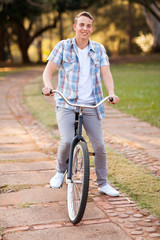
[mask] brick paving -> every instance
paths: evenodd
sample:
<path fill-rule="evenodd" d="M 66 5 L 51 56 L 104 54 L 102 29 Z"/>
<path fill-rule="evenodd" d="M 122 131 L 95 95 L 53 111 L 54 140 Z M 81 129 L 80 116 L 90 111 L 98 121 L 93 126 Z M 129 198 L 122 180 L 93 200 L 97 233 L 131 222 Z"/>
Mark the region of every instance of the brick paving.
<path fill-rule="evenodd" d="M 105 111 L 109 113 L 107 118 L 103 121 L 105 140 L 108 145 L 113 148 L 119 153 L 123 154 L 127 158 L 135 163 L 140 165 L 150 171 L 154 175 L 160 177 L 160 129 L 140 120 L 132 116 L 127 115 L 107 105 Z"/>
<path fill-rule="evenodd" d="M 132 239 L 139 240 L 160 239 L 160 220 L 144 209 L 140 209 L 135 202 L 130 200 L 126 195 L 122 194 L 115 198 L 97 194 L 97 186 L 95 182 L 96 178 L 94 168 L 91 168 L 90 189 L 88 202 L 85 214 L 83 220 L 77 226 L 73 226 L 68 219 L 66 197 L 66 186 L 64 182 L 62 189 L 50 189 L 48 183 L 50 178 L 54 173 L 56 165 L 56 155 L 58 143 L 44 127 L 34 119 L 23 104 L 21 93 L 24 84 L 41 74 L 41 68 L 10 75 L 0 80 L 0 125 L 2 130 L 0 133 L 0 165 L 1 163 L 0 178 L 1 189 L 0 200 L 0 224 L 1 240 L 17 240 L 62 239 L 65 237 L 67 239 L 87 239 L 125 240 Z M 139 164 L 146 168 L 153 174 L 159 176 L 159 129 L 150 127 L 149 125 L 131 117 L 125 115 L 116 110 L 111 108 L 110 111 L 112 117 L 107 118 L 103 123 L 104 127 L 105 140 L 115 149 L 137 164 Z M 150 139 L 146 134 L 146 128 L 149 131 Z M 119 118 L 118 124 L 114 125 L 114 121 Z M 124 132 L 124 121 L 127 129 Z"/>

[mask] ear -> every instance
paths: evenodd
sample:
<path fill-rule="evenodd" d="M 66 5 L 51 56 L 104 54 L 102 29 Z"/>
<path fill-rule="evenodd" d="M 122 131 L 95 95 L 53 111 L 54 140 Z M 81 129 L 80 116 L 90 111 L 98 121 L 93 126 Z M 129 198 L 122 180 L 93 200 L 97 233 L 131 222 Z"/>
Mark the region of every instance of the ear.
<path fill-rule="evenodd" d="M 73 24 L 73 28 L 75 32 L 76 30 L 76 24 Z"/>
<path fill-rule="evenodd" d="M 92 26 L 92 33 L 94 30 L 94 26 Z"/>

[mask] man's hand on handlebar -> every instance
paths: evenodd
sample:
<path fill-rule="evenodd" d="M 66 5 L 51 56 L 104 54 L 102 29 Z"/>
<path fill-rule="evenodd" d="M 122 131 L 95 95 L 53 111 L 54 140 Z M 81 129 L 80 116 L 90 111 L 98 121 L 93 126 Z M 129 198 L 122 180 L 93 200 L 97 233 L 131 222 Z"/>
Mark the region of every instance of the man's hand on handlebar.
<path fill-rule="evenodd" d="M 119 100 L 118 96 L 114 95 L 110 95 L 110 97 L 108 100 L 109 103 L 112 104 L 116 104 L 120 101 Z M 111 98 L 111 101 L 110 99 Z"/>
<path fill-rule="evenodd" d="M 51 94 L 51 92 L 52 88 L 45 87 L 42 89 L 42 93 L 46 96 L 53 96 L 53 94 Z"/>

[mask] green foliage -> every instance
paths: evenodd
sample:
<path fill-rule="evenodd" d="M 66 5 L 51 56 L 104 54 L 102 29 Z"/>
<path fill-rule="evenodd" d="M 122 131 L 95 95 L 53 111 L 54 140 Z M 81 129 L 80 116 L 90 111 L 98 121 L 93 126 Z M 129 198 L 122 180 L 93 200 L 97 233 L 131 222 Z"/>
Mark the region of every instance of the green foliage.
<path fill-rule="evenodd" d="M 4 17 L 0 19 L 7 22 L 5 23 L 9 23 L 10 22 L 11 24 L 18 21 L 23 22 L 21 21 L 25 18 L 31 19 L 31 20 L 37 16 L 41 15 L 43 11 L 43 9 L 39 7 L 35 6 L 31 4 L 26 0 L 20 1 L 22 0 L 15 0 L 7 2 L 6 2 L 2 5 L 0 13 L 2 14 L 0 15 Z"/>
<path fill-rule="evenodd" d="M 78 1 L 74 0 L 37 0 L 39 1 L 31 0 L 13 0 L 11 1 L 2 2 L 0 10 L 1 16 L 0 21 L 1 25 L 7 29 L 4 36 L 6 39 L 10 39 L 18 45 L 22 55 L 23 62 L 28 63 L 29 61 L 28 53 L 28 49 L 34 39 L 40 36 L 49 29 L 56 28 L 58 22 L 61 18 L 61 14 L 69 10 L 71 11 L 73 10 L 86 9 L 91 6 L 101 6 L 107 3 L 107 0 L 100 0 L 97 5 L 97 0 L 82 0 Z M 47 21 L 42 22 L 42 15 L 48 13 L 46 17 Z M 27 20 L 27 27 L 24 25 Z M 2 46 L 3 48 L 6 46 Z M 0 52 L 0 56 L 2 55 Z"/>
<path fill-rule="evenodd" d="M 140 48 L 141 48 L 144 53 L 149 53 L 151 51 L 154 41 L 154 39 L 151 33 L 145 35 L 141 32 L 140 31 L 140 36 L 136 38 L 135 37 L 135 41 Z"/>
<path fill-rule="evenodd" d="M 108 3 L 112 1 L 108 0 L 98 0 L 100 1 L 94 0 L 53 0 L 54 6 L 58 7 L 56 8 L 58 12 L 65 12 L 67 10 L 73 10 L 86 9 L 92 6 L 97 7 L 103 6 Z"/>
<path fill-rule="evenodd" d="M 10 53 L 12 53 L 11 47 L 8 46 L 11 44 L 16 43 L 21 51 L 21 56 L 19 53 L 19 60 L 22 56 L 23 62 L 29 62 L 30 60 L 28 56 L 28 50 L 31 44 L 34 44 L 34 50 L 41 54 L 40 45 L 42 38 L 48 39 L 49 34 L 52 42 L 59 34 L 58 28 L 60 28 L 60 20 L 62 16 L 66 14 L 67 18 L 62 25 L 64 34 L 60 34 L 67 38 L 71 36 L 72 23 L 75 14 L 79 11 L 84 11 L 82 10 L 90 11 L 96 17 L 95 26 L 95 33 L 93 33 L 93 40 L 100 41 L 106 48 L 110 54 L 117 55 L 126 53 L 128 50 L 128 41 L 129 33 L 132 32 L 131 37 L 138 36 L 141 30 L 144 34 L 148 34 L 149 30 L 147 26 L 141 10 L 138 5 L 132 4 L 132 20 L 129 14 L 128 5 L 129 1 L 115 0 L 50 0 L 9 0 L 7 1 L 1 1 L 0 7 L 0 37 L 3 36 L 4 40 L 2 44 L 5 46 L 0 46 L 0 61 L 3 61 L 2 54 L 4 59 L 4 50 Z M 132 40 L 133 53 L 141 51 Z M 131 2 L 136 2 L 142 5 L 140 2 L 145 2 L 146 8 L 151 1 L 130 1 Z M 71 23 L 68 32 L 66 28 L 66 21 Z M 33 58 L 41 61 L 41 56 L 40 54 Z M 56 29 L 57 30 L 46 34 L 46 30 Z M 133 22 L 133 26 L 129 26 L 129 17 Z M 156 3 L 158 1 L 152 1 Z M 54 37 L 51 37 L 52 33 Z M 34 52 L 33 55 L 37 53 Z M 1 32 L 2 27 L 2 34 Z"/>
<path fill-rule="evenodd" d="M 137 3 L 146 8 L 149 12 L 155 16 L 158 21 L 160 21 L 160 17 L 159 12 L 160 4 L 158 0 L 129 0 L 130 3 Z"/>
<path fill-rule="evenodd" d="M 68 10 L 73 10 L 86 9 L 93 5 L 97 7 L 103 6 L 107 3 L 112 1 L 106 0 L 98 0 L 100 1 L 92 0 L 35 0 L 22 0 L 24 1 L 18 0 L 14 0 L 10 1 L 2 2 L 0 11 L 1 15 L 1 22 L 2 20 L 3 19 L 11 22 L 14 21 L 22 21 L 22 19 L 27 18 L 31 20 L 35 19 L 38 16 L 45 12 L 50 12 L 55 10 L 59 12 L 57 13 L 62 13 Z"/>
<path fill-rule="evenodd" d="M 132 15 L 130 17 L 129 12 L 129 7 L 127 1 L 120 1 L 112 0 L 112 3 L 105 6 L 101 8 L 93 9 L 93 12 L 96 17 L 95 26 L 95 30 L 92 35 L 95 40 L 101 42 L 105 47 L 109 55 L 117 55 L 124 54 L 128 52 L 128 45 L 129 33 L 131 30 L 132 34 L 132 40 L 134 36 L 139 36 L 139 32 L 143 29 L 143 33 L 148 33 L 149 31 L 148 27 L 147 27 L 145 19 L 143 15 L 142 9 L 138 6 L 132 5 L 131 8 Z M 132 53 L 136 53 L 140 51 L 140 48 L 132 41 Z M 130 26 L 129 22 L 131 17 L 131 19 L 133 23 L 133 26 Z"/>

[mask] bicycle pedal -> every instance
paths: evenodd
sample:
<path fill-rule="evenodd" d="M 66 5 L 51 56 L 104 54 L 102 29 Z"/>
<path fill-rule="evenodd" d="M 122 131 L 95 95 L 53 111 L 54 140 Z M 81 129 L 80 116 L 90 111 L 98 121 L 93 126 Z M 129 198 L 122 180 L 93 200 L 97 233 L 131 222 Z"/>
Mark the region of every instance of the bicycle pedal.
<path fill-rule="evenodd" d="M 89 156 L 95 156 L 95 152 L 89 152 Z"/>

